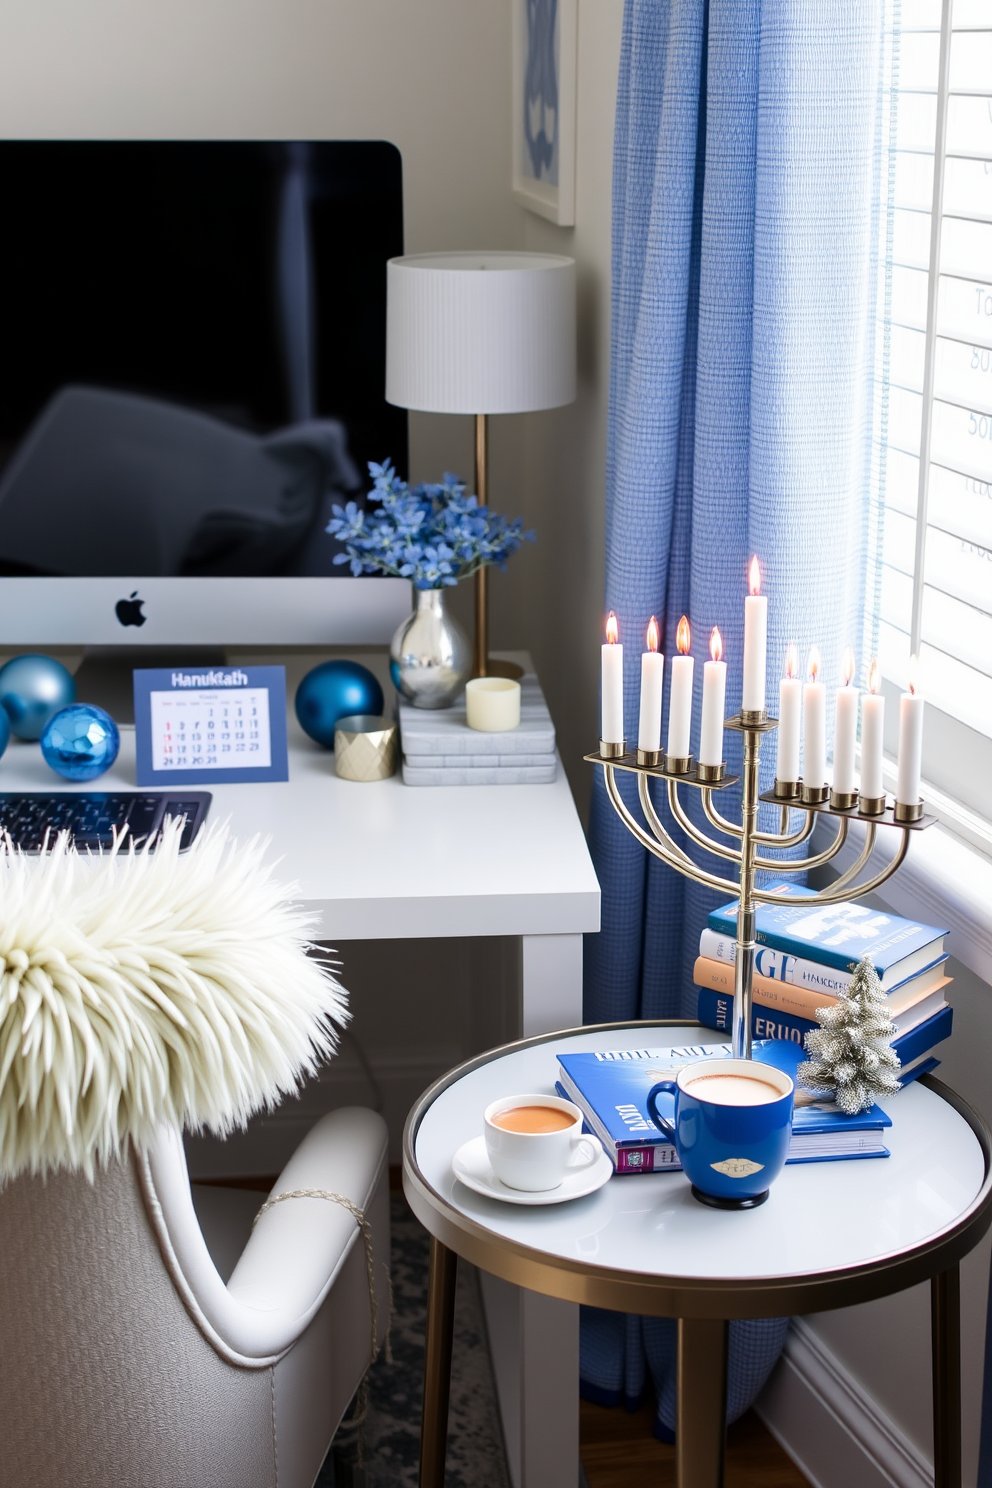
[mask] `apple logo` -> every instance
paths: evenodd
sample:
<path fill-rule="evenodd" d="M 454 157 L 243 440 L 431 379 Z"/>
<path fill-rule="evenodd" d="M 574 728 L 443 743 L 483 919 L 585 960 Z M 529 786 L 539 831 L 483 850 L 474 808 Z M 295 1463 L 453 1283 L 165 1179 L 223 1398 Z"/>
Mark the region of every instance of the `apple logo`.
<path fill-rule="evenodd" d="M 120 599 L 115 606 L 115 612 L 119 623 L 123 626 L 142 626 L 147 619 L 142 610 L 144 601 L 139 598 L 137 591 L 133 591 L 128 598 Z"/>

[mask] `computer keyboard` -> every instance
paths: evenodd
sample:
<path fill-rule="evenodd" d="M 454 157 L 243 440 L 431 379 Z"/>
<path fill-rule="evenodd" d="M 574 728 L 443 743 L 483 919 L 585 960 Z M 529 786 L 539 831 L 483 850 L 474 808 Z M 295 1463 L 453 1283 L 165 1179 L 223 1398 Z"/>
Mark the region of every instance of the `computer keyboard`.
<path fill-rule="evenodd" d="M 212 797 L 210 792 L 84 792 L 69 794 L 25 793 L 0 794 L 0 834 L 10 837 L 15 846 L 25 852 L 39 852 L 52 845 L 60 832 L 69 830 L 78 850 L 109 847 L 126 826 L 125 844 L 129 838 L 139 847 L 159 832 L 166 816 L 186 818 L 181 839 L 181 850 L 188 848 L 207 814 Z"/>

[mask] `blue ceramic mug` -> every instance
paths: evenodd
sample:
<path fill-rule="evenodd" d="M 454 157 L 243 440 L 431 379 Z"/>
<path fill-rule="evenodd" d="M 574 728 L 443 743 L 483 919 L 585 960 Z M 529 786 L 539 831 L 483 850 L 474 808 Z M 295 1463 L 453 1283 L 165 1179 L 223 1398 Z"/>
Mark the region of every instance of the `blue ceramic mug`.
<path fill-rule="evenodd" d="M 768 1198 L 769 1187 L 785 1165 L 791 1137 L 794 1093 L 793 1080 L 782 1071 L 753 1060 L 723 1058 L 706 1060 L 682 1068 L 675 1079 L 662 1080 L 647 1093 L 647 1109 L 657 1128 L 675 1145 L 696 1199 L 715 1208 L 754 1209 Z M 674 1124 L 658 1113 L 657 1098 L 662 1092 L 676 1095 Z"/>

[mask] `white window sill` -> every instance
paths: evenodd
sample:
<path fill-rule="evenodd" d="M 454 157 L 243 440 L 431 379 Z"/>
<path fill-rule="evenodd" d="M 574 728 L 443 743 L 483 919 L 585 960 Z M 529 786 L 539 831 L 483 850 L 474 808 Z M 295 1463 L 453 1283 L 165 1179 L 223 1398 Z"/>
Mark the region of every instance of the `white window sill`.
<path fill-rule="evenodd" d="M 986 983 L 992 984 L 992 860 L 939 824 L 924 831 L 912 832 L 908 856 L 899 870 L 877 892 L 879 899 L 896 913 L 952 931 L 948 951 Z M 901 840 L 901 833 L 885 826 L 878 831 L 876 844 L 864 876 L 872 876 L 893 858 Z M 840 873 L 852 865 L 864 842 L 865 826 L 853 821 L 846 843 L 829 865 Z M 824 849 L 832 839 L 835 828 L 830 818 L 821 814 L 812 838 L 811 853 Z"/>

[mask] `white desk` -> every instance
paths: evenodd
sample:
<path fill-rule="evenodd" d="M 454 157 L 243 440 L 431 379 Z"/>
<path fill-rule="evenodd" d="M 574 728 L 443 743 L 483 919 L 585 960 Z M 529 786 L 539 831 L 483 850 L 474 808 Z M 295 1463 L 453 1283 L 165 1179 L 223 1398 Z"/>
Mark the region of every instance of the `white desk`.
<path fill-rule="evenodd" d="M 278 657 L 237 651 L 231 661 L 286 663 L 289 698 L 289 783 L 272 785 L 216 785 L 208 822 L 229 817 L 236 835 L 270 837 L 270 854 L 300 886 L 300 898 L 319 916 L 314 937 L 335 944 L 360 940 L 494 936 L 520 937 L 522 946 L 522 1011 L 519 1035 L 527 1037 L 577 1025 L 582 1019 L 582 934 L 599 928 L 600 890 L 563 769 L 553 785 L 438 788 L 404 786 L 399 775 L 386 782 L 358 783 L 337 779 L 332 754 L 313 744 L 299 728 L 292 705 L 297 681 L 320 656 Z M 496 1301 L 489 1291 L 490 1335 L 511 1464 L 528 1460 L 517 1405 L 528 1359 L 553 1343 L 559 1378 L 572 1379 L 578 1411 L 578 1316 L 576 1307 L 517 1291 Z M 38 745 L 12 741 L 0 762 L 0 792 L 135 789 L 134 729 L 123 729 L 120 755 L 112 771 L 85 786 L 71 786 L 45 766 Z M 384 677 L 384 658 L 362 656 L 362 662 Z"/>

